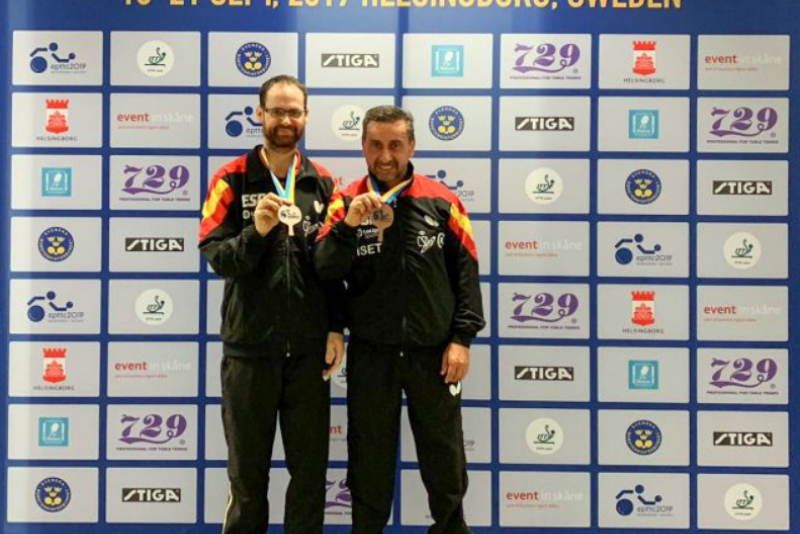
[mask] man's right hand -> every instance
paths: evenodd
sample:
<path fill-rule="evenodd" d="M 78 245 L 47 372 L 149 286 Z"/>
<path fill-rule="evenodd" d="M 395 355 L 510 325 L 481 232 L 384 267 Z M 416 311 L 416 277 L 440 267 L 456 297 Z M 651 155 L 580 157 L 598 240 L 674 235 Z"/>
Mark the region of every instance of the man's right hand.
<path fill-rule="evenodd" d="M 370 192 L 357 195 L 350 204 L 347 214 L 344 221 L 347 226 L 354 228 L 360 225 L 365 216 L 381 208 L 383 201 L 375 193 Z"/>
<path fill-rule="evenodd" d="M 258 203 L 254 213 L 254 218 L 256 230 L 262 237 L 266 236 L 279 223 L 278 214 L 279 209 L 282 205 L 291 204 L 286 200 L 281 198 L 274 193 L 268 193 L 267 196 L 261 198 Z"/>

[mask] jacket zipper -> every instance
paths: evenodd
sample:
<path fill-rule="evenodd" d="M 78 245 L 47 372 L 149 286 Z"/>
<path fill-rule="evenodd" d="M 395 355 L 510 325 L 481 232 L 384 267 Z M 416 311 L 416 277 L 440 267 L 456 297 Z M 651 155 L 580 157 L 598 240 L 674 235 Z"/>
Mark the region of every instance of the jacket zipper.
<path fill-rule="evenodd" d="M 404 357 L 404 350 L 406 330 L 407 321 L 406 308 L 406 269 L 405 246 L 405 238 L 403 230 L 402 218 L 397 208 L 399 207 L 399 197 L 395 202 L 396 218 L 398 222 L 398 230 L 400 234 L 400 254 L 401 260 L 402 314 L 403 312 L 401 326 L 402 330 L 401 334 L 400 357 Z"/>
<path fill-rule="evenodd" d="M 292 317 L 289 309 L 291 302 L 291 273 L 290 266 L 291 238 L 288 234 L 288 226 L 287 228 L 285 240 L 286 264 L 286 275 L 287 279 L 286 283 L 287 287 L 286 312 L 284 319 L 286 322 L 286 356 L 288 359 L 291 355 L 290 335 L 291 336 L 290 326 Z"/>

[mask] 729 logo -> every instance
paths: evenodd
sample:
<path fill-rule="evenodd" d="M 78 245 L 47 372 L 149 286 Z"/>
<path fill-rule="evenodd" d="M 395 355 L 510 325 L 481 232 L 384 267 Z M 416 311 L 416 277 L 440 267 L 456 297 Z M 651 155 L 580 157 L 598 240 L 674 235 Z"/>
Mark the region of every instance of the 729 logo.
<path fill-rule="evenodd" d="M 515 293 L 511 301 L 520 303 L 513 310 L 511 319 L 520 322 L 536 321 L 550 323 L 555 323 L 574 314 L 579 309 L 579 300 L 576 295 L 569 293 L 564 293 L 557 298 L 549 293 L 541 293 L 531 296 Z"/>
<path fill-rule="evenodd" d="M 734 360 L 726 360 L 715 358 L 711 361 L 711 367 L 716 369 L 709 384 L 720 389 L 730 387 L 753 389 L 766 382 L 770 382 L 776 375 L 778 371 L 778 365 L 773 359 L 763 358 L 754 365 L 753 361 L 748 358 L 741 358 Z"/>
<path fill-rule="evenodd" d="M 158 195 L 166 195 L 185 186 L 191 176 L 188 168 L 182 165 L 176 165 L 168 169 L 161 165 L 150 165 L 145 167 L 126 165 L 123 172 L 127 177 L 123 191 L 132 195 L 147 193 Z"/>
<path fill-rule="evenodd" d="M 180 414 L 173 414 L 164 420 L 160 415 L 152 414 L 142 417 L 123 415 L 120 423 L 125 425 L 119 441 L 129 444 L 142 443 L 163 444 L 183 435 L 187 428 L 186 418 Z"/>
<path fill-rule="evenodd" d="M 532 46 L 521 44 L 516 45 L 514 51 L 517 54 L 513 70 L 523 73 L 534 71 L 549 73 L 558 73 L 576 64 L 581 56 L 580 48 L 575 44 L 566 44 L 558 48 L 555 44 L 546 43 Z"/>
<path fill-rule="evenodd" d="M 779 114 L 774 108 L 765 107 L 755 112 L 750 107 L 741 107 L 733 110 L 714 107 L 711 112 L 712 118 L 716 118 L 711 127 L 710 134 L 721 138 L 729 136 L 750 137 L 755 137 L 774 128 L 778 122 Z"/>

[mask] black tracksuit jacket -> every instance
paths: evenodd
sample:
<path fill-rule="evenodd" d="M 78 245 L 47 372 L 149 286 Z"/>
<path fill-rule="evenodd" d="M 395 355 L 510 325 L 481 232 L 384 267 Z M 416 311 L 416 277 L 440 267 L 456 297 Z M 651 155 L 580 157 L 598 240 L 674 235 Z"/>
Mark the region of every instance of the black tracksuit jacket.
<path fill-rule="evenodd" d="M 324 283 L 317 278 L 313 266 L 312 247 L 324 220 L 330 198 L 335 189 L 329 171 L 298 152 L 296 172 L 295 203 L 302 211 L 303 220 L 294 227 L 295 236 L 289 238 L 286 225 L 280 224 L 263 238 L 255 230 L 253 216 L 258 200 L 270 192 L 277 193 L 268 171 L 259 155 L 261 147 L 257 146 L 250 152 L 230 162 L 221 168 L 210 182 L 201 225 L 199 247 L 216 273 L 225 279 L 221 334 L 225 354 L 231 356 L 250 356 L 320 352 L 329 331 L 343 332 L 343 315 L 335 308 L 343 306 L 343 287 L 340 281 Z"/>
<path fill-rule="evenodd" d="M 348 327 L 354 336 L 378 344 L 414 347 L 437 347 L 452 341 L 467 346 L 484 326 L 477 257 L 470 221 L 460 201 L 450 190 L 409 168 L 414 182 L 394 201 L 394 223 L 384 232 L 383 243 L 378 243 L 377 229 L 368 223 L 352 229 L 343 222 L 353 198 L 368 191 L 368 177 L 364 177 L 333 196 L 315 253 L 315 265 L 321 278 L 331 280 L 344 278 L 347 282 L 348 304 Z"/>

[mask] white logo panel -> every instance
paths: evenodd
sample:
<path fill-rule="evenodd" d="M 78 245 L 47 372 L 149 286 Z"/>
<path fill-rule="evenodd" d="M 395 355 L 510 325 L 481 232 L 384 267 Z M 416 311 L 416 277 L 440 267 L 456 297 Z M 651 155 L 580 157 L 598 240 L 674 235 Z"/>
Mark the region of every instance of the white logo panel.
<path fill-rule="evenodd" d="M 98 468 L 88 468 L 41 467 L 37 468 L 23 467 L 8 467 L 8 487 L 17 489 L 8 493 L 7 519 L 9 523 L 98 523 Z M 46 510 L 37 503 L 37 496 L 44 494 L 45 488 L 49 481 L 54 481 L 61 490 L 60 494 L 69 493 L 68 502 L 62 508 L 61 503 L 55 506 L 61 510 L 52 512 Z M 63 503 L 66 499 L 61 497 Z"/>
<path fill-rule="evenodd" d="M 789 148 L 789 100 L 784 98 L 779 99 L 735 98 L 699 98 L 697 102 L 697 151 L 707 153 L 787 153 Z"/>
<path fill-rule="evenodd" d="M 663 285 L 599 285 L 598 290 L 598 308 L 604 312 L 598 315 L 598 337 L 603 339 L 685 340 L 689 340 L 689 295 L 687 286 Z"/>
<path fill-rule="evenodd" d="M 500 87 L 504 89 L 589 89 L 591 85 L 592 61 L 592 42 L 591 35 L 585 34 L 502 34 L 501 39 Z"/>
<path fill-rule="evenodd" d="M 697 488 L 698 502 L 698 528 L 748 531 L 763 530 L 790 531 L 790 478 L 784 475 L 736 474 L 699 474 Z"/>
<path fill-rule="evenodd" d="M 11 155 L 11 205 L 13 210 L 99 210 L 102 206 L 102 179 L 103 171 L 102 158 L 98 156 L 58 155 Z"/>
<path fill-rule="evenodd" d="M 599 213 L 643 215 L 689 215 L 689 162 L 685 160 L 625 160 L 601 159 L 598 163 L 598 183 L 597 192 Z"/>
<path fill-rule="evenodd" d="M 201 121 L 199 95 L 155 94 L 149 93 L 138 94 L 111 94 L 110 133 L 110 146 L 114 148 L 199 148 Z"/>
<path fill-rule="evenodd" d="M 111 156 L 109 168 L 109 202 L 112 210 L 163 211 L 199 211 L 201 202 L 200 179 L 200 158 L 188 156 L 162 156 L 127 155 L 123 156 Z"/>
<path fill-rule="evenodd" d="M 699 223 L 697 227 L 698 240 L 697 247 L 698 276 L 702 278 L 753 278 L 786 279 L 788 275 L 788 226 L 784 224 L 733 224 Z"/>
<path fill-rule="evenodd" d="M 505 275 L 540 276 L 589 276 L 589 224 L 582 222 L 522 221 L 500 221 L 499 226 L 498 245 L 497 250 L 500 274 Z"/>
<path fill-rule="evenodd" d="M 209 32 L 208 37 L 209 46 L 208 83 L 210 87 L 244 87 L 252 89 L 262 84 L 269 78 L 281 74 L 298 77 L 298 33 L 277 33 Z"/>
<path fill-rule="evenodd" d="M 499 472 L 500 527 L 563 527 L 588 528 L 591 524 L 591 481 L 589 473 L 560 472 L 539 472 L 534 475 L 529 472 Z"/>
<path fill-rule="evenodd" d="M 97 460 L 99 449 L 99 407 L 95 405 L 79 405 L 59 404 L 49 405 L 11 404 L 8 409 L 9 434 L 8 449 L 8 459 L 18 460 Z"/>
<path fill-rule="evenodd" d="M 307 33 L 306 38 L 306 82 L 308 86 L 318 88 L 351 88 L 355 87 L 392 89 L 395 85 L 395 34 L 361 33 L 356 34 L 340 33 Z"/>
<path fill-rule="evenodd" d="M 500 444 L 500 459 L 501 463 L 548 465 L 556 464 L 589 465 L 591 441 L 590 434 L 590 412 L 586 410 L 532 409 L 501 409 L 499 426 Z"/>
<path fill-rule="evenodd" d="M 599 525 L 603 528 L 635 528 L 639 531 L 649 529 L 663 528 L 676 529 L 688 529 L 690 524 L 690 483 L 688 474 L 672 473 L 601 473 L 599 477 Z"/>
<path fill-rule="evenodd" d="M 197 32 L 127 32 L 111 31 L 111 86 L 192 86 L 196 87 L 200 86 L 201 46 L 201 34 Z"/>
<path fill-rule="evenodd" d="M 198 392 L 198 343 L 112 343 L 108 347 L 108 397 L 196 397 Z"/>
<path fill-rule="evenodd" d="M 16 334 L 100 334 L 101 289 L 99 280 L 68 280 L 18 279 L 10 281 L 9 314 L 9 333 Z"/>
<path fill-rule="evenodd" d="M 80 342 L 52 342 L 13 342 L 9 344 L 9 396 L 14 397 L 95 397 L 99 396 L 100 348 L 99 343 Z"/>
<path fill-rule="evenodd" d="M 688 90 L 690 78 L 690 50 L 691 38 L 687 35 L 653 35 L 628 34 L 624 35 L 600 35 L 600 54 L 599 87 L 603 89 L 675 90 Z"/>
<path fill-rule="evenodd" d="M 598 416 L 598 444 L 599 464 L 607 465 L 689 466 L 689 411 L 638 410 L 600 410 Z"/>
<path fill-rule="evenodd" d="M 590 378 L 589 351 L 588 347 L 554 346 L 505 345 L 499 347 L 499 383 L 501 400 L 585 402 L 589 402 L 589 386 Z"/>
<path fill-rule="evenodd" d="M 788 197 L 789 166 L 787 161 L 718 161 L 700 160 L 697 164 L 697 190 L 698 214 L 704 215 L 786 216 L 788 212 Z"/>
<path fill-rule="evenodd" d="M 703 90 L 765 90 L 788 91 L 790 87 L 790 35 L 700 35 L 698 39 L 698 89 Z"/>
<path fill-rule="evenodd" d="M 742 286 L 698 286 L 697 291 L 697 334 L 699 340 L 742 341 L 779 341 L 784 342 L 788 340 L 788 287 Z"/>
<path fill-rule="evenodd" d="M 787 404 L 789 396 L 789 372 L 788 351 L 784 349 L 699 349 L 697 355 L 697 380 L 698 402 L 705 403 L 748 404 Z"/>
<path fill-rule="evenodd" d="M 587 97 L 500 97 L 500 150 L 511 151 L 530 151 L 533 146 L 538 151 L 588 151 L 590 147 L 591 119 L 591 99 Z"/>
<path fill-rule="evenodd" d="M 599 150 L 617 152 L 668 152 L 685 153 L 689 151 L 689 99 L 676 97 L 646 98 L 618 97 L 600 97 L 599 102 Z"/>
<path fill-rule="evenodd" d="M 491 97 L 442 96 L 407 96 L 403 98 L 402 107 L 412 113 L 415 119 L 416 150 L 421 151 L 437 150 L 446 151 L 489 151 L 491 147 L 492 110 Z"/>
<path fill-rule="evenodd" d="M 196 523 L 197 483 L 197 471 L 192 468 L 152 468 L 148 469 L 136 468 L 109 468 L 106 472 L 106 520 L 110 523 L 146 523 L 191 524 Z"/>
<path fill-rule="evenodd" d="M 107 410 L 107 458 L 111 460 L 195 460 L 197 456 L 197 405 L 146 405 L 108 405 Z"/>
<path fill-rule="evenodd" d="M 542 213 L 589 214 L 589 183 L 590 171 L 589 160 L 576 160 L 542 159 L 534 160 L 512 159 L 501 159 L 499 165 L 499 208 L 501 213 Z"/>
<path fill-rule="evenodd" d="M 11 270 L 18 272 L 100 272 L 102 235 L 100 218 L 66 218 L 38 217 L 34 218 L 20 217 L 12 217 L 11 222 Z"/>
<path fill-rule="evenodd" d="M 433 34 L 403 34 L 403 87 L 415 89 L 490 89 L 492 85 L 492 60 L 493 34 L 471 34 L 435 33 Z"/>
<path fill-rule="evenodd" d="M 103 32 L 41 31 L 13 31 L 13 64 L 12 77 L 14 85 L 48 85 L 97 86 L 102 85 L 103 65 Z"/>
<path fill-rule="evenodd" d="M 598 264 L 598 276 L 632 277 L 651 276 L 685 278 L 689 273 L 689 225 L 685 223 L 660 223 L 600 222 L 598 226 L 598 244 L 597 248 Z"/>
<path fill-rule="evenodd" d="M 149 335 L 172 334 L 198 334 L 199 285 L 198 281 L 168 280 L 111 280 L 109 286 L 109 334 L 145 334 Z"/>
<path fill-rule="evenodd" d="M 523 284 L 499 284 L 499 298 L 498 308 L 500 317 L 500 335 L 504 337 L 517 338 L 557 338 L 588 339 L 590 334 L 589 311 L 589 285 Z"/>
<path fill-rule="evenodd" d="M 110 272 L 199 272 L 199 255 L 196 247 L 198 230 L 200 223 L 200 219 L 180 218 L 110 218 Z"/>
<path fill-rule="evenodd" d="M 98 148 L 102 146 L 103 130 L 102 118 L 103 114 L 102 94 L 86 93 L 13 93 L 11 110 L 13 127 L 11 133 L 12 147 L 81 148 Z"/>

